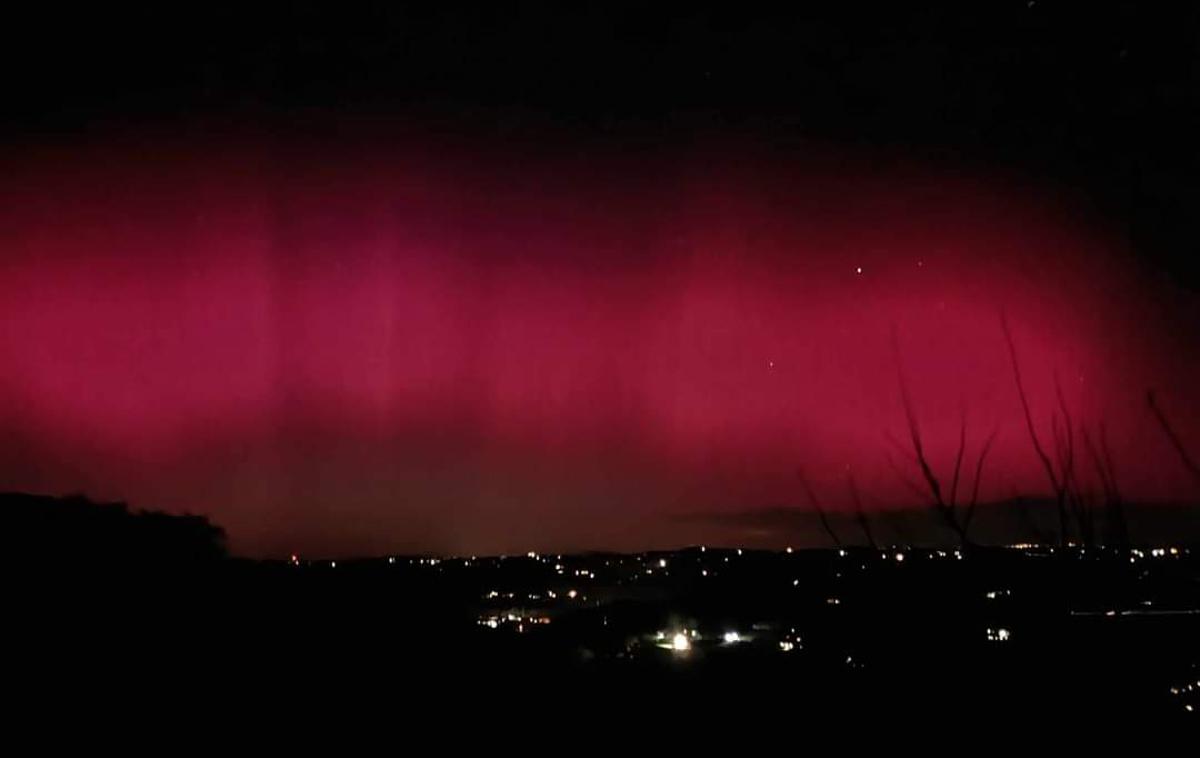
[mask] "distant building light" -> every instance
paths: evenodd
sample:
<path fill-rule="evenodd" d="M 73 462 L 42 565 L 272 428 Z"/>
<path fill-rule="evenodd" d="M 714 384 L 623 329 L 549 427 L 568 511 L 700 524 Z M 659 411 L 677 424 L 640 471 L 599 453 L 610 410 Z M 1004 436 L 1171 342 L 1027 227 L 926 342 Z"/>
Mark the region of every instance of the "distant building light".
<path fill-rule="evenodd" d="M 996 628 L 998 629 L 987 628 L 987 638 L 989 641 L 1000 642 L 1006 642 L 1010 640 L 1011 636 L 1011 632 L 1006 628 Z"/>
<path fill-rule="evenodd" d="M 743 550 L 739 548 L 737 551 L 736 550 L 738 556 L 742 556 L 743 554 Z"/>
<path fill-rule="evenodd" d="M 732 644 L 739 643 L 741 640 L 740 634 L 736 631 L 729 631 L 724 634 L 723 639 L 726 644 Z"/>
<path fill-rule="evenodd" d="M 779 642 L 780 651 L 785 652 L 790 652 L 794 650 L 795 646 L 793 642 L 787 640 L 783 640 Z"/>
<path fill-rule="evenodd" d="M 337 562 L 332 560 L 330 564 L 331 568 L 336 568 L 337 564 Z"/>
<path fill-rule="evenodd" d="M 574 599 L 576 598 L 578 594 L 576 590 L 572 589 L 570 590 L 569 590 L 567 594 L 570 599 Z"/>
<path fill-rule="evenodd" d="M 898 552 L 893 556 L 897 562 L 903 562 L 905 558 L 905 554 L 902 552 Z"/>
<path fill-rule="evenodd" d="M 674 634 L 672 641 L 672 649 L 677 652 L 683 652 L 688 651 L 691 647 L 691 643 L 687 635 L 681 632 Z"/>
<path fill-rule="evenodd" d="M 789 547 L 786 548 L 786 553 L 788 554 L 792 554 L 793 552 L 793 548 L 789 546 Z"/>
<path fill-rule="evenodd" d="M 536 552 L 531 551 L 527 553 L 527 557 L 531 559 L 535 559 L 538 557 Z"/>
<path fill-rule="evenodd" d="M 667 562 L 665 559 L 661 559 L 657 562 L 660 568 L 664 568 L 667 566 Z"/>
<path fill-rule="evenodd" d="M 701 574 L 702 576 L 707 577 L 708 573 L 706 569 L 702 569 Z"/>

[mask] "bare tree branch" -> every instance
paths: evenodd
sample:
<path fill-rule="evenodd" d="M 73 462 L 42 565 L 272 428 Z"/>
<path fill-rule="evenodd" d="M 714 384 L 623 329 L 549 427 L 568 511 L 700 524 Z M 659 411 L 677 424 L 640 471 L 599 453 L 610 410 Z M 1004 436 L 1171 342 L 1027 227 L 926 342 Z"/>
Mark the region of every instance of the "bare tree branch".
<path fill-rule="evenodd" d="M 978 501 L 978 497 L 984 464 L 999 430 L 997 426 L 987 438 L 979 454 L 976 464 L 971 497 L 964 519 L 964 532 L 968 527 L 973 518 Z"/>
<path fill-rule="evenodd" d="M 960 423 L 958 449 L 955 460 L 953 475 L 948 505 L 952 509 L 955 507 L 962 463 L 966 445 L 966 415 L 965 406 L 960 408 Z"/>
<path fill-rule="evenodd" d="M 1187 450 L 1184 444 L 1172 426 L 1165 414 L 1157 403 L 1155 393 L 1152 389 L 1147 391 L 1147 403 L 1152 413 L 1186 468 L 1195 480 L 1200 483 L 1200 468 Z"/>
<path fill-rule="evenodd" d="M 1015 381 L 1028 433 L 1036 454 L 1051 484 L 1055 497 L 1060 523 L 1060 543 L 1065 546 L 1068 541 L 1068 519 L 1066 507 L 1066 489 L 1055 470 L 1054 465 L 1044 448 L 1038 435 L 1034 424 L 1030 407 L 1021 372 L 1015 344 L 1005 314 L 1001 312 L 1001 326 L 1008 348 Z"/>
<path fill-rule="evenodd" d="M 823 528 L 833 542 L 835 546 L 840 547 L 842 543 L 840 539 L 832 527 L 824 510 L 802 468 L 798 468 L 797 472 L 801 485 L 807 496 L 810 504 L 817 513 Z"/>
<path fill-rule="evenodd" d="M 856 519 L 870 547 L 876 550 L 878 546 L 871 530 L 867 516 L 863 507 L 855 479 L 852 473 L 847 472 L 847 483 L 853 503 L 855 507 Z"/>

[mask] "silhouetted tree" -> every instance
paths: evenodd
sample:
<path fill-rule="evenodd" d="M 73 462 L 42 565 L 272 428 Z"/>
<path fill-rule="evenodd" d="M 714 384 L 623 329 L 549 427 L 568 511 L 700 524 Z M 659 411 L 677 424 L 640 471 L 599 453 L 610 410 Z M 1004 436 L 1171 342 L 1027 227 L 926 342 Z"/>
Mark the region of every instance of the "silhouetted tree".
<path fill-rule="evenodd" d="M 80 495 L 61 498 L 20 493 L 0 493 L 0 520 L 4 522 L 8 555 L 17 555 L 30 564 L 59 567 L 86 566 L 91 571 L 120 566 L 136 568 L 194 567 L 226 558 L 225 532 L 204 517 L 195 515 L 175 515 L 153 511 L 131 512 L 125 503 L 96 503 Z"/>
<path fill-rule="evenodd" d="M 1051 485 L 1058 514 L 1060 527 L 1059 534 L 1060 544 L 1065 547 L 1070 540 L 1069 527 L 1068 501 L 1071 481 L 1065 470 L 1056 466 L 1047 453 L 1037 432 L 1023 380 L 1014 340 L 1005 315 L 1001 313 L 1001 325 L 1008 349 L 1015 382 L 1022 408 L 1026 427 L 1035 453 Z M 1060 466 L 1073 465 L 1073 451 L 1065 449 L 1064 444 L 1058 444 Z M 1056 438 L 1062 443 L 1063 439 L 1061 432 L 1056 432 Z"/>
<path fill-rule="evenodd" d="M 957 536 L 962 546 L 969 545 L 968 533 L 976 510 L 983 468 L 997 433 L 994 429 L 981 446 L 974 467 L 974 477 L 969 501 L 961 508 L 958 502 L 958 492 L 967 444 L 967 428 L 965 408 L 961 410 L 957 451 L 955 457 L 949 492 L 944 492 L 940 479 L 936 476 L 926 454 L 924 443 L 904 372 L 896 329 L 892 328 L 892 342 L 901 397 L 912 448 L 911 458 L 919 471 L 928 491 L 921 496 L 928 498 L 932 507 L 945 523 Z M 921 489 L 906 478 L 902 477 L 908 486 L 919 493 Z"/>

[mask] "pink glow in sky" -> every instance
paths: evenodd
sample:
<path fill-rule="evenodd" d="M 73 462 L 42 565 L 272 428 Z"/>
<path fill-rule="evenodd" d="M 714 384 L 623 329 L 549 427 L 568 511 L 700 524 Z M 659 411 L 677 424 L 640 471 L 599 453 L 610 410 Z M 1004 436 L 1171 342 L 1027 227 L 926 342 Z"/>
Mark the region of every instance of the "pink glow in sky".
<path fill-rule="evenodd" d="M 1194 490 L 1144 409 L 1144 389 L 1156 386 L 1186 439 L 1200 440 L 1193 302 L 1138 266 L 1117 233 L 1088 216 L 1083 202 L 1021 178 L 956 174 L 928 166 L 722 145 L 650 150 L 482 145 L 408 136 L 389 139 L 130 141 L 16 151 L 1 158 L 0 194 L 0 488 L 123 498 L 138 506 L 207 513 L 229 529 L 233 549 L 252 554 L 619 548 L 686 542 L 675 516 L 800 504 L 798 464 L 827 492 L 839 487 L 849 466 L 874 507 L 903 507 L 914 500 L 885 463 L 884 431 L 904 431 L 889 333 L 894 323 L 930 451 L 945 466 L 953 453 L 960 405 L 967 407 L 973 443 L 1000 429 L 983 490 L 987 499 L 1046 490 L 1024 432 L 999 324 L 1001 308 L 1010 318 L 1035 406 L 1048 426 L 1056 372 L 1079 421 L 1107 425 L 1126 496 L 1150 501 L 1194 497 Z"/>

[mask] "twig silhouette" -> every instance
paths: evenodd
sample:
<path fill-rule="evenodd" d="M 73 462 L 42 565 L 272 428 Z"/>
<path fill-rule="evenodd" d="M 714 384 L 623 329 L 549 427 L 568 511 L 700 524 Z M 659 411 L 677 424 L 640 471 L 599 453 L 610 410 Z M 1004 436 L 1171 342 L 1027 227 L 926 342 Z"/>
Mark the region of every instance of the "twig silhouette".
<path fill-rule="evenodd" d="M 1054 495 L 1060 523 L 1060 542 L 1064 546 L 1069 542 L 1069 529 L 1067 507 L 1067 485 L 1056 470 L 1054 464 L 1045 450 L 1037 433 L 1023 380 L 1014 340 L 1005 314 L 1001 312 L 1001 325 L 1008 349 L 1015 382 L 1022 408 L 1027 430 L 1034 450 L 1051 484 Z"/>
<path fill-rule="evenodd" d="M 840 547 L 843 544 L 837 534 L 832 527 L 825 511 L 803 470 L 798 468 L 797 472 L 799 480 L 812 508 L 817 512 L 821 525 L 836 547 Z"/>
<path fill-rule="evenodd" d="M 866 539 L 869 546 L 873 549 L 877 549 L 878 546 L 871 529 L 868 518 L 863 507 L 860 495 L 853 474 L 849 472 L 847 474 L 847 482 L 852 501 L 855 507 L 856 519 Z"/>
<path fill-rule="evenodd" d="M 1148 407 L 1179 457 L 1184 466 L 1195 480 L 1200 484 L 1200 468 L 1190 454 L 1157 402 L 1155 391 L 1151 388 L 1146 394 Z"/>
<path fill-rule="evenodd" d="M 967 445 L 967 423 L 965 406 L 960 407 L 959 437 L 948 498 L 944 492 L 940 481 L 928 460 L 916 412 L 903 368 L 897 331 L 893 324 L 891 335 L 901 399 L 912 448 L 910 456 L 919 470 L 928 490 L 927 494 L 934 509 L 957 536 L 964 547 L 969 544 L 968 531 L 975 512 L 983 467 L 997 432 L 992 432 L 981 449 L 975 465 L 975 476 L 970 503 L 960 512 L 957 500 L 963 462 Z M 916 488 L 902 475 L 902 480 L 911 487 Z"/>

